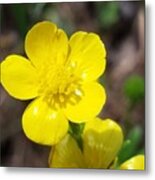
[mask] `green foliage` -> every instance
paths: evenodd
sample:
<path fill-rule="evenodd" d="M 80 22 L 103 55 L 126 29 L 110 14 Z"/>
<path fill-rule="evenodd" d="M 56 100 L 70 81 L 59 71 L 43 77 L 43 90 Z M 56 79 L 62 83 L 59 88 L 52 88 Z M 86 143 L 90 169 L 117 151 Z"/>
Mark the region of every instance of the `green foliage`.
<path fill-rule="evenodd" d="M 85 123 L 82 123 L 78 124 L 70 122 L 69 132 L 72 136 L 77 142 L 79 146 L 81 149 L 82 151 L 83 147 L 83 144 L 81 135 L 83 131 Z"/>
<path fill-rule="evenodd" d="M 53 22 L 57 24 L 57 26 L 61 28 L 66 30 L 67 34 L 70 35 L 75 31 L 73 22 L 72 22 L 70 18 L 66 18 L 60 15 L 56 5 L 51 5 L 53 6 L 49 5 L 51 6 L 46 7 L 44 11 L 43 10 L 42 15 L 44 20 L 48 20 Z"/>
<path fill-rule="evenodd" d="M 130 76 L 126 81 L 124 85 L 124 92 L 126 96 L 130 101 L 133 105 L 134 104 L 142 100 L 143 98 L 144 100 L 145 92 L 145 86 L 144 79 L 141 77 L 137 75 L 132 75 L 134 76 Z"/>
<path fill-rule="evenodd" d="M 142 140 L 142 136 L 143 132 L 141 127 L 137 126 L 132 129 L 131 130 L 128 135 L 126 140 L 125 140 L 121 149 L 118 155 L 118 164 L 120 164 L 133 156 L 140 153 L 141 154 L 145 151 L 141 150 L 140 152 L 139 147 Z"/>
<path fill-rule="evenodd" d="M 1 28 L 2 20 L 2 5 L 0 3 L 0 26 Z"/>
<path fill-rule="evenodd" d="M 30 18 L 31 16 L 31 21 L 34 22 L 39 20 L 40 19 L 41 19 L 43 13 L 46 6 L 46 3 L 39 3 L 33 4 L 34 3 L 30 4 L 28 10 Z"/>
<path fill-rule="evenodd" d="M 27 30 L 28 26 L 28 17 L 27 10 L 27 6 L 26 6 L 23 4 L 13 4 L 12 6 L 11 4 L 11 9 L 14 16 L 14 18 L 16 22 L 17 27 L 21 36 L 22 36 L 23 39 L 25 35 L 28 29 Z"/>
<path fill-rule="evenodd" d="M 97 8 L 98 18 L 101 24 L 101 25 L 104 29 L 108 29 L 116 23 L 118 22 L 119 18 L 119 6 L 118 2 L 111 2 L 107 3 L 100 3 L 102 4 L 98 3 L 97 6 Z"/>

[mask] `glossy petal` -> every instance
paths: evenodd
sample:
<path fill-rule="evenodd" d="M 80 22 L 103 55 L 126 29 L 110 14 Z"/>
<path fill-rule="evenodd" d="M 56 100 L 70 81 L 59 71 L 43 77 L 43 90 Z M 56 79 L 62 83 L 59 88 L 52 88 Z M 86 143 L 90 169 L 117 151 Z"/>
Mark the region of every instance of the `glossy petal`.
<path fill-rule="evenodd" d="M 4 87 L 10 95 L 16 98 L 24 100 L 29 99 L 31 99 L 37 96 L 38 94 L 38 79 L 36 70 L 32 65 L 30 61 L 23 57 L 18 55 L 9 55 L 1 64 L 1 82 Z"/>
<path fill-rule="evenodd" d="M 92 168 L 109 168 L 115 159 L 116 156 L 122 144 L 123 140 L 123 136 L 122 131 L 119 125 L 113 121 L 109 119 L 103 120 L 97 118 L 93 120 L 86 123 L 83 134 L 84 155 L 87 167 Z"/>
<path fill-rule="evenodd" d="M 123 163 L 120 167 L 120 169 L 129 170 L 144 170 L 145 168 L 144 155 L 139 155 L 135 156 L 128 160 Z"/>
<path fill-rule="evenodd" d="M 82 89 L 83 91 L 83 95 L 81 99 L 76 105 L 72 105 L 68 104 L 67 108 L 65 109 L 65 113 L 68 119 L 73 122 L 78 123 L 84 122 L 94 118 L 97 114 L 99 114 L 104 104 L 105 104 L 106 96 L 104 88 L 99 84 L 95 82 L 91 82 L 93 83 L 88 83 L 83 85 Z"/>
<path fill-rule="evenodd" d="M 22 118 L 22 125 L 25 133 L 28 138 L 37 143 L 47 145 L 51 145 L 55 144 L 62 139 L 67 132 L 68 130 L 68 122 L 67 120 L 61 111 L 58 111 L 51 109 L 51 107 L 45 102 L 40 98 L 38 99 L 37 99 L 30 104 L 25 111 Z"/>
<path fill-rule="evenodd" d="M 32 27 L 29 31 L 26 36 L 25 45 L 25 49 L 27 54 L 29 58 L 33 63 L 36 67 L 40 68 L 45 63 L 51 63 L 49 62 L 55 63 L 56 61 L 60 61 L 65 60 L 66 56 L 68 52 L 68 40 L 66 35 L 64 31 L 60 29 L 57 29 L 57 26 L 54 24 L 50 22 L 46 21 L 38 23 Z"/>
<path fill-rule="evenodd" d="M 98 35 L 94 33 L 78 32 L 71 36 L 70 43 L 71 52 L 69 57 L 72 62 L 73 63 L 77 66 L 76 70 L 76 74 L 86 81 L 92 81 L 98 79 L 103 73 L 105 69 L 106 61 L 105 62 L 106 54 L 106 53 L 104 45 Z"/>
<path fill-rule="evenodd" d="M 49 165 L 50 167 L 59 168 L 80 168 L 84 167 L 84 163 L 82 155 L 80 150 L 76 142 L 71 135 L 67 134 L 65 137 L 65 138 L 52 148 L 49 158 Z"/>

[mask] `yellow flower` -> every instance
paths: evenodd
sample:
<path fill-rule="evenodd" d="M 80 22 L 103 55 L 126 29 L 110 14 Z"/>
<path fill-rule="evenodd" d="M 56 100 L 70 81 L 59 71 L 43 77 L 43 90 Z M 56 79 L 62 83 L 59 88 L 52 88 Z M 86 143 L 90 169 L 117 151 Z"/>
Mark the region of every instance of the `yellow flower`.
<path fill-rule="evenodd" d="M 119 168 L 115 167 L 117 163 L 117 154 L 120 149 L 122 145 L 123 139 L 123 135 L 121 127 L 117 123 L 110 119 L 102 120 L 98 118 L 94 118 L 96 119 L 86 122 L 82 136 L 83 146 L 82 151 L 79 147 L 76 141 L 71 135 L 67 134 L 59 143 L 52 147 L 49 157 L 49 167 L 54 168 L 92 168 L 107 169 L 111 169 L 134 170 L 144 170 L 144 155 L 139 155 L 135 156 L 121 164 Z"/>
<path fill-rule="evenodd" d="M 122 130 L 118 124 L 110 119 L 102 120 L 98 118 L 94 118 L 96 119 L 86 122 L 82 135 L 83 143 L 83 151 L 81 151 L 81 150 L 76 142 L 71 135 L 67 134 L 58 144 L 53 147 L 50 153 L 49 160 L 49 165 L 50 167 L 65 168 L 101 168 L 106 169 L 111 168 L 115 160 L 116 156 L 122 145 L 123 139 L 123 135 Z"/>
<path fill-rule="evenodd" d="M 62 29 L 58 29 L 56 25 L 50 22 L 45 21 L 35 24 L 26 35 L 25 45 L 25 49 L 28 59 L 18 55 L 10 55 L 1 63 L 1 80 L 2 84 L 9 94 L 14 97 L 22 100 L 26 100 L 36 98 L 26 109 L 22 118 L 22 125 L 25 133 L 29 139 L 41 144 L 51 145 L 57 143 L 68 132 L 68 120 L 69 120 L 75 123 L 81 123 L 93 119 L 101 110 L 105 102 L 106 97 L 104 88 L 96 81 L 103 73 L 105 69 L 105 63 L 106 53 L 104 45 L 100 39 L 99 36 L 94 33 L 89 33 L 80 31 L 73 34 L 69 40 L 68 39 L 65 33 Z"/>
<path fill-rule="evenodd" d="M 131 170 L 144 170 L 145 168 L 144 161 L 145 163 L 144 159 L 144 155 L 137 155 L 133 157 L 123 163 L 120 167 L 120 169 L 125 169 L 128 170 L 126 169 Z"/>

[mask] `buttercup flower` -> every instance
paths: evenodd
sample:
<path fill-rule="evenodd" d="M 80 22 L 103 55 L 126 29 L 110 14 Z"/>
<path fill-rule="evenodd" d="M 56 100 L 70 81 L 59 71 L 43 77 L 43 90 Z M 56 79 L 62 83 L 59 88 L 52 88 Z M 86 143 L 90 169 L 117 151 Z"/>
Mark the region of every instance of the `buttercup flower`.
<path fill-rule="evenodd" d="M 116 164 L 117 160 L 117 154 L 121 147 L 123 142 L 123 135 L 121 127 L 117 123 L 110 119 L 102 120 L 96 117 L 95 119 L 86 123 L 82 134 L 83 146 L 82 150 L 78 145 L 74 138 L 68 134 L 56 145 L 52 147 L 49 158 L 49 167 L 58 168 L 89 168 L 112 169 L 116 169 L 115 164 Z M 144 155 L 138 155 L 125 162 L 119 167 L 117 169 L 125 169 L 144 170 Z"/>
<path fill-rule="evenodd" d="M 102 120 L 98 118 L 94 118 L 96 119 L 86 122 L 83 132 L 82 136 L 83 142 L 83 151 L 81 151 L 81 150 L 76 142 L 72 136 L 68 134 L 56 145 L 52 148 L 49 158 L 49 165 L 50 167 L 65 168 L 101 168 L 105 169 L 110 168 L 115 160 L 117 154 L 122 145 L 123 139 L 123 135 L 122 130 L 118 124 L 110 119 Z"/>
<path fill-rule="evenodd" d="M 84 32 L 80 31 L 73 34 L 69 40 L 68 39 L 65 33 L 62 29 L 58 29 L 56 25 L 50 22 L 44 22 L 36 23 L 29 31 L 26 36 L 25 45 L 25 49 L 28 59 L 19 55 L 10 55 L 1 63 L 1 81 L 3 86 L 11 96 L 21 100 L 36 99 L 31 102 L 24 112 L 22 119 L 22 125 L 25 133 L 29 139 L 41 144 L 51 145 L 56 143 L 68 132 L 68 120 L 69 120 L 75 123 L 79 123 L 91 120 L 100 112 L 105 102 L 106 97 L 104 88 L 96 80 L 103 74 L 105 67 L 105 63 L 106 53 L 104 45 L 97 34 Z"/>
<path fill-rule="evenodd" d="M 144 165 L 145 167 L 144 162 L 144 158 L 145 160 L 144 155 L 137 155 L 133 157 L 123 163 L 120 167 L 120 169 L 136 170 L 144 170 L 145 169 Z"/>

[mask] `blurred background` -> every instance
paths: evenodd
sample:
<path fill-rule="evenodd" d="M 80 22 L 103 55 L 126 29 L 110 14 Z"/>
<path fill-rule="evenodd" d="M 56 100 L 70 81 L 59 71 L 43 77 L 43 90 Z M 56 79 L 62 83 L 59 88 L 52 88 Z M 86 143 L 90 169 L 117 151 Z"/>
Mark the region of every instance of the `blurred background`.
<path fill-rule="evenodd" d="M 41 3 L 19 4 L 0 4 L 0 22 L 1 26 L 0 35 L 0 62 L 8 55 L 12 53 L 25 55 L 24 50 L 24 38 L 28 30 L 37 22 L 43 20 L 49 20 L 56 23 L 58 27 L 63 28 L 69 36 L 76 31 L 81 30 L 98 33 L 105 44 L 107 51 L 107 65 L 105 74 L 99 81 L 105 86 L 107 94 L 107 101 L 102 111 L 99 116 L 103 118 L 110 118 L 116 121 L 120 124 L 124 131 L 125 141 L 118 157 L 119 164 L 134 155 L 140 153 L 144 154 L 145 142 L 145 85 L 144 81 L 145 75 L 144 42 L 145 1 L 111 1 L 109 2 L 87 2 L 53 3 Z M 29 102 L 16 100 L 8 95 L 0 84 L 0 124 L 1 132 L 0 136 L 1 150 L 1 166 L 48 167 L 48 163 L 47 161 L 50 147 L 42 146 L 29 141 L 24 134 L 21 127 L 21 117 L 24 110 Z"/>

